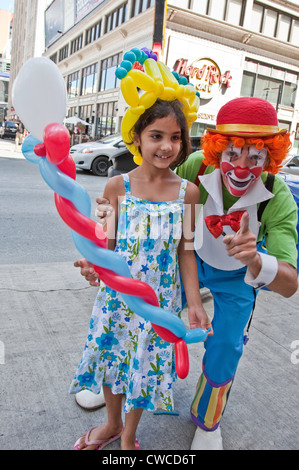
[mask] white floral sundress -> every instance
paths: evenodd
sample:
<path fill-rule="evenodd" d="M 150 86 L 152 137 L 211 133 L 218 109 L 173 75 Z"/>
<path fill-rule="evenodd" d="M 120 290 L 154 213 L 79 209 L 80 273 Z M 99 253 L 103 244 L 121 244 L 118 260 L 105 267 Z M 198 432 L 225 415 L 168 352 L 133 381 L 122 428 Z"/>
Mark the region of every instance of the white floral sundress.
<path fill-rule="evenodd" d="M 83 355 L 70 388 L 70 393 L 76 393 L 86 389 L 98 394 L 103 384 L 109 386 L 114 394 L 126 394 L 124 411 L 128 412 L 137 407 L 153 411 L 158 408 L 169 411 L 173 410 L 173 400 L 172 385 L 176 378 L 173 346 L 160 338 L 155 332 L 150 323 L 130 310 L 119 293 L 102 284 L 99 289 L 92 312 L 90 327 Z M 170 202 L 153 202 L 137 198 L 131 195 L 129 175 L 124 173 L 125 197 L 120 206 L 120 211 L 115 252 L 124 257 L 129 265 L 132 277 L 147 283 L 155 290 L 161 307 L 177 315 L 181 314 L 181 291 L 177 252 L 178 245 L 181 237 L 185 195 L 187 180 L 182 179 L 178 199 Z"/>

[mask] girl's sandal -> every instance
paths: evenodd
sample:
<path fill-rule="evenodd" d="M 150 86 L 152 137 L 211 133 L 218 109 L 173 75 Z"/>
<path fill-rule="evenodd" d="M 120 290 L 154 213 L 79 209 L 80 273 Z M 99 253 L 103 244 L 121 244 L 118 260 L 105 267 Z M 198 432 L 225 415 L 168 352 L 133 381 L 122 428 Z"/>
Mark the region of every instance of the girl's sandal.
<path fill-rule="evenodd" d="M 112 442 L 116 440 L 121 437 L 122 432 L 119 433 L 107 439 L 91 441 L 89 441 L 89 437 L 91 433 L 94 428 L 92 428 L 86 433 L 85 438 L 85 442 L 86 446 L 96 445 L 97 447 L 93 450 L 101 450 L 106 446 Z M 79 445 L 81 438 L 79 438 L 76 442 L 74 448 L 74 450 L 80 450 Z"/>

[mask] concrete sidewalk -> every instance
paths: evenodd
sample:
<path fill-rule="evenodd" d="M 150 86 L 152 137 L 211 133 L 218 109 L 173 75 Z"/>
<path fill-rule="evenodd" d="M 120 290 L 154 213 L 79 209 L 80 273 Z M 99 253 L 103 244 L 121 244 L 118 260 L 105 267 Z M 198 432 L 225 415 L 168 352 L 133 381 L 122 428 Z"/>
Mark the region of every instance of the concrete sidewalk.
<path fill-rule="evenodd" d="M 15 450 L 71 450 L 76 439 L 91 427 L 105 422 L 105 408 L 91 412 L 85 411 L 77 405 L 73 396 L 68 395 L 68 388 L 80 360 L 88 329 L 91 310 L 97 290 L 88 285 L 71 263 L 51 263 L 35 265 L 0 265 L 0 303 L 1 307 L 0 352 L 0 450 Z M 251 338 L 245 349 L 222 423 L 222 435 L 225 449 L 299 449 L 299 422 L 298 389 L 299 365 L 291 362 L 292 349 L 291 342 L 299 341 L 298 292 L 290 299 L 284 299 L 274 293 L 260 291 L 251 330 Z M 188 450 L 196 428 L 190 418 L 189 410 L 201 366 L 203 347 L 202 343 L 189 346 L 190 372 L 186 380 L 178 380 L 174 388 L 175 410 L 179 416 L 155 415 L 149 412 L 144 412 L 138 431 L 141 448 L 145 450 Z M 206 295 L 203 300 L 207 311 L 211 313 L 213 309 L 213 302 L 210 295 Z M 119 449 L 119 440 L 110 445 L 107 449 Z"/>
<path fill-rule="evenodd" d="M 15 143 L 13 139 L 0 139 L 0 157 L 7 158 L 14 158 L 23 159 L 25 158 L 22 153 L 22 149 L 21 151 L 22 146 L 20 144 L 16 149 Z"/>

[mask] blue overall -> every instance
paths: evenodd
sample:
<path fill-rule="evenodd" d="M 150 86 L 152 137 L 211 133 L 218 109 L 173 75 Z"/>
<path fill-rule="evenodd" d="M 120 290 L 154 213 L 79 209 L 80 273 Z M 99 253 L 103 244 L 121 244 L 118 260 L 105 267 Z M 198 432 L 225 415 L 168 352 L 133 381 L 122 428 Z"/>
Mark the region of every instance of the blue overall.
<path fill-rule="evenodd" d="M 223 414 L 230 390 L 243 350 L 244 331 L 249 320 L 254 306 L 256 294 L 254 289 L 244 282 L 246 267 L 232 271 L 224 271 L 213 267 L 202 261 L 195 253 L 197 262 L 200 287 L 205 287 L 209 289 L 214 299 L 214 315 L 212 323 L 214 334 L 205 341 L 205 352 L 203 360 L 203 372 L 199 379 L 195 396 L 191 410 L 191 416 L 196 425 L 208 431 L 216 430 Z M 183 305 L 187 304 L 183 290 Z"/>

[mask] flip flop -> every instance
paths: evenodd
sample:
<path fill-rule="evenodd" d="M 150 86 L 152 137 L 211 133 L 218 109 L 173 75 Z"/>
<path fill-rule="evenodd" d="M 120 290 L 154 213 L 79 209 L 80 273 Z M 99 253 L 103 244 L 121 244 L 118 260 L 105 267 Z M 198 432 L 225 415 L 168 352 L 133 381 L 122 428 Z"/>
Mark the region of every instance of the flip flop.
<path fill-rule="evenodd" d="M 121 437 L 122 432 L 119 433 L 107 439 L 91 441 L 89 441 L 89 437 L 91 433 L 94 428 L 91 428 L 85 436 L 85 442 L 86 446 L 96 445 L 97 447 L 93 450 L 101 450 L 110 443 L 116 440 Z M 78 448 L 81 439 L 80 437 L 76 442 L 74 448 L 74 450 L 80 450 L 79 447 Z"/>
<path fill-rule="evenodd" d="M 136 438 L 135 443 L 135 449 L 137 450 L 141 450 L 140 447 L 138 440 Z"/>

